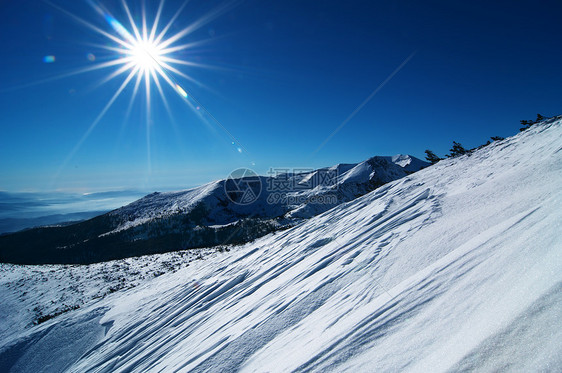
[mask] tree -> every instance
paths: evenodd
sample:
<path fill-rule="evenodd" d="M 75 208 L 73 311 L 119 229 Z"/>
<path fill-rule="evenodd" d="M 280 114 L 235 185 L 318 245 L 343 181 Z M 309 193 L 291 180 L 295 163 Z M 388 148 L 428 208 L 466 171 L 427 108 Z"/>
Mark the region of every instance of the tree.
<path fill-rule="evenodd" d="M 498 136 L 492 136 L 491 139 L 493 141 L 500 141 L 505 139 L 505 138 Z"/>
<path fill-rule="evenodd" d="M 450 150 L 450 155 L 447 156 L 450 157 L 450 158 L 460 156 L 468 153 L 468 151 L 459 143 L 455 141 L 453 141 L 453 146 Z"/>
<path fill-rule="evenodd" d="M 545 118 L 545 117 L 540 114 L 537 114 L 537 120 L 536 118 L 535 123 L 537 123 L 542 121 L 547 118 Z"/>
<path fill-rule="evenodd" d="M 520 122 L 523 127 L 520 128 L 520 131 L 524 131 L 528 129 L 533 125 L 542 121 L 546 119 L 547 118 L 541 115 L 542 114 L 537 114 L 537 117 L 535 121 L 529 120 L 521 120 Z"/>
<path fill-rule="evenodd" d="M 526 120 L 521 120 L 520 123 L 523 126 L 520 129 L 520 131 L 524 131 L 530 128 L 534 123 L 535 122 Z"/>
<path fill-rule="evenodd" d="M 425 150 L 426 157 L 425 157 L 427 161 L 429 161 L 432 165 L 435 164 L 441 160 L 436 154 L 431 151 L 432 150 L 426 149 L 428 150 Z"/>

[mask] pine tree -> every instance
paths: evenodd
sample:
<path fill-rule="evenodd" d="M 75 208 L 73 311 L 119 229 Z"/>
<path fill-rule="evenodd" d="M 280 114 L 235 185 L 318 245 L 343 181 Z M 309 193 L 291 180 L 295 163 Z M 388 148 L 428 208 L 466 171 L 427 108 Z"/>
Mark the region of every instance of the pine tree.
<path fill-rule="evenodd" d="M 492 136 L 491 139 L 493 141 L 500 141 L 505 139 L 504 137 L 496 136 Z"/>
<path fill-rule="evenodd" d="M 425 150 L 426 158 L 426 160 L 430 162 L 432 165 L 435 164 L 441 160 L 437 155 L 430 150 L 428 149 L 429 150 Z"/>
<path fill-rule="evenodd" d="M 450 157 L 450 158 L 460 156 L 468 153 L 468 151 L 459 143 L 455 141 L 453 141 L 453 146 L 450 150 L 450 155 L 447 156 Z"/>
<path fill-rule="evenodd" d="M 537 114 L 537 117 L 535 121 L 529 120 L 521 120 L 520 122 L 523 127 L 520 128 L 520 131 L 524 131 L 528 129 L 533 125 L 542 121 L 546 119 L 547 118 L 541 115 L 542 114 Z"/>
<path fill-rule="evenodd" d="M 520 128 L 520 131 L 524 131 L 530 128 L 533 124 L 533 122 L 529 120 L 530 121 L 525 120 L 521 120 L 520 123 L 523 127 Z"/>

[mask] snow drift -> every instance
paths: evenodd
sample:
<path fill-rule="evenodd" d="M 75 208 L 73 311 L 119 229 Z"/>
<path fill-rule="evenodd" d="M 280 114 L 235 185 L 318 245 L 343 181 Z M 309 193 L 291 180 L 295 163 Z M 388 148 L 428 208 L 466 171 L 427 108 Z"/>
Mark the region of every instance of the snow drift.
<path fill-rule="evenodd" d="M 45 363 L 48 370 L 77 372 L 212 371 L 274 372 L 337 371 L 442 371 L 477 370 L 562 371 L 562 262 L 562 194 L 562 120 L 559 116 L 506 140 L 496 142 L 467 156 L 448 160 L 391 183 L 353 201 L 338 206 L 291 229 L 269 235 L 225 253 L 214 253 L 186 267 L 147 281 L 133 289 L 117 291 L 103 299 L 57 317 L 38 326 L 30 327 L 2 342 L 1 370 L 31 371 Z M 51 359 L 52 350 L 64 352 Z"/>

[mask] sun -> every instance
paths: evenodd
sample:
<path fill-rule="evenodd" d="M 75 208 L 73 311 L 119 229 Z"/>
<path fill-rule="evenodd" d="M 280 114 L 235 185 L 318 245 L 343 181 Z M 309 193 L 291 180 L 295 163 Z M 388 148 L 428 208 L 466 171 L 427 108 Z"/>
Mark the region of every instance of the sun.
<path fill-rule="evenodd" d="M 89 0 L 88 4 L 105 20 L 109 28 L 105 29 L 73 14 L 48 0 L 44 1 L 65 14 L 77 22 L 107 39 L 107 43 L 97 46 L 112 53 L 114 57 L 91 66 L 63 75 L 63 77 L 101 69 L 112 68 L 116 69 L 103 80 L 102 84 L 108 81 L 124 75 L 124 80 L 99 116 L 92 125 L 93 128 L 127 86 L 133 85 L 133 99 L 140 90 L 140 83 L 144 80 L 147 110 L 150 108 L 152 86 L 154 86 L 167 107 L 167 100 L 163 86 L 168 85 L 195 110 L 202 105 L 193 98 L 183 86 L 179 83 L 178 78 L 183 78 L 200 86 L 204 86 L 191 76 L 180 70 L 179 66 L 202 68 L 208 67 L 177 55 L 206 41 L 205 40 L 193 41 L 182 44 L 180 42 L 201 27 L 220 16 L 228 8 L 221 8 L 211 12 L 184 28 L 174 33 L 169 33 L 187 4 L 187 0 L 166 23 L 161 22 L 164 0 L 159 1 L 158 8 L 153 17 L 148 16 L 144 3 L 141 9 L 141 14 L 134 17 L 126 0 L 120 1 L 124 13 L 120 20 L 116 17 L 104 6 L 95 0 Z M 87 134 L 92 131 L 88 129 Z"/>
<path fill-rule="evenodd" d="M 155 69 L 161 67 L 163 62 L 161 58 L 163 54 L 159 45 L 149 41 L 141 40 L 133 44 L 131 49 L 127 53 L 130 55 L 131 61 L 134 65 L 134 67 L 139 69 L 139 71 L 143 72 L 148 71 L 152 73 Z"/>
<path fill-rule="evenodd" d="M 170 107 L 165 90 L 166 86 L 174 91 L 193 111 L 203 121 L 207 123 L 214 122 L 232 141 L 239 153 L 246 148 L 179 82 L 182 78 L 201 87 L 206 87 L 191 76 L 182 71 L 180 67 L 206 68 L 210 66 L 187 60 L 183 52 L 206 42 L 204 39 L 181 43 L 188 36 L 215 19 L 231 8 L 232 4 L 215 9 L 178 31 L 171 32 L 188 1 L 179 7 L 173 16 L 164 23 L 162 17 L 164 0 L 158 1 L 158 7 L 153 17 L 148 16 L 144 1 L 142 2 L 141 13 L 133 15 L 126 0 L 121 0 L 122 15 L 119 20 L 104 6 L 97 0 L 86 1 L 105 22 L 107 27 L 103 28 L 73 14 L 48 0 L 42 0 L 85 27 L 106 38 L 106 44 L 96 46 L 112 53 L 113 58 L 60 76 L 60 78 L 102 69 L 115 69 L 99 85 L 124 75 L 123 81 L 83 135 L 61 166 L 58 173 L 65 167 L 119 97 L 129 86 L 133 87 L 125 119 L 127 120 L 133 103 L 140 91 L 144 90 L 146 114 L 147 162 L 150 174 L 150 131 L 152 96 L 156 91 L 171 117 Z"/>

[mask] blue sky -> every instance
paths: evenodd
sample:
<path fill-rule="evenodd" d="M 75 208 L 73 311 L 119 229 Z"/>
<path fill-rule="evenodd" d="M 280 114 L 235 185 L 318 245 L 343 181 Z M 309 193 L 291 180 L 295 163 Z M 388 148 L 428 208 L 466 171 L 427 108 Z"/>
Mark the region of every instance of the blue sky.
<path fill-rule="evenodd" d="M 560 71 L 562 37 L 558 20 L 562 5 L 554 1 L 463 1 L 295 1 L 251 0 L 233 3 L 191 0 L 170 27 L 168 37 L 219 9 L 221 14 L 183 38 L 178 43 L 205 42 L 173 54 L 175 58 L 207 66 L 174 66 L 197 82 L 172 73 L 173 78 L 206 108 L 195 113 L 175 90 L 163 83 L 169 113 L 152 85 L 150 124 L 147 132 L 146 101 L 141 91 L 126 116 L 135 80 L 129 84 L 77 149 L 78 143 L 125 79 L 127 72 L 100 86 L 100 82 L 117 68 L 107 68 L 53 80 L 57 76 L 118 58 L 118 53 L 104 49 L 117 43 L 75 21 L 57 6 L 108 33 L 117 34 L 92 5 L 99 4 L 126 27 L 131 28 L 119 1 L 19 1 L 0 2 L 0 36 L 2 48 L 0 63 L 0 190 L 13 192 L 57 190 L 83 192 L 126 189 L 157 190 L 185 188 L 224 177 L 237 167 L 249 167 L 264 175 L 270 167 L 320 167 L 340 163 L 358 162 L 371 156 L 408 153 L 422 158 L 427 147 L 443 156 L 454 139 L 469 148 L 485 142 L 491 136 L 507 136 L 517 133 L 519 119 L 532 119 L 539 113 L 549 116 L 560 114 L 562 75 Z M 320 149 L 315 151 L 342 122 L 413 53 L 411 58 L 343 128 Z M 163 8 L 160 30 L 184 2 L 167 0 Z M 153 21 L 159 2 L 146 0 L 148 24 Z M 141 2 L 128 0 L 133 18 L 140 24 Z M 209 112 L 237 139 L 238 144 L 210 117 Z M 54 56 L 54 61 L 45 62 L 45 56 Z"/>

